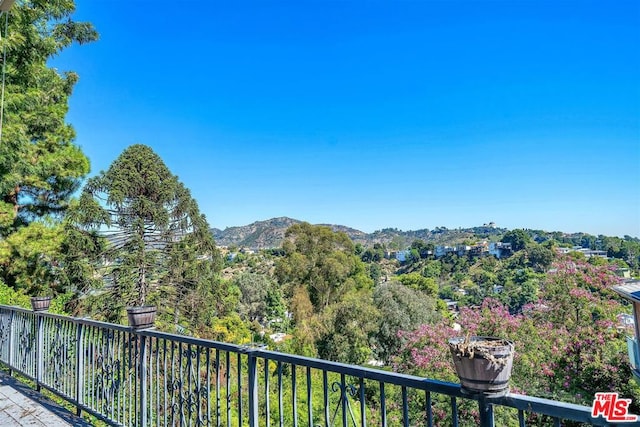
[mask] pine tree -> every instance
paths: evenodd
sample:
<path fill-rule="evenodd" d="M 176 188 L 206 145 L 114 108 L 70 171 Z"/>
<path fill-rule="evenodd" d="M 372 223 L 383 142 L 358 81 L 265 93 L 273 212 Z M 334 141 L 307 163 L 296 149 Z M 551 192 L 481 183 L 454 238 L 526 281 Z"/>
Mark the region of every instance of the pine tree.
<path fill-rule="evenodd" d="M 169 170 L 160 157 L 147 146 L 138 144 L 127 148 L 112 164 L 108 170 L 89 180 L 80 197 L 78 209 L 74 214 L 78 220 L 77 225 L 84 229 L 97 231 L 106 236 L 108 241 L 105 249 L 100 255 L 101 271 L 110 291 L 106 309 L 111 315 L 110 320 L 116 320 L 125 305 L 144 305 L 149 301 L 157 303 L 161 297 L 169 297 L 175 308 L 188 306 L 198 292 L 201 296 L 208 292 L 207 286 L 213 286 L 214 274 L 219 268 L 218 256 L 208 224 L 188 190 Z M 203 304 L 191 304 L 194 311 Z"/>
<path fill-rule="evenodd" d="M 0 28 L 3 32 L 0 46 L 4 51 L 2 67 L 5 71 L 4 98 L 0 139 L 0 280 L 11 286 L 34 293 L 51 286 L 59 273 L 58 261 L 62 241 L 58 221 L 67 208 L 72 196 L 89 170 L 89 160 L 74 143 L 75 135 L 73 128 L 65 120 L 70 94 L 79 77 L 73 72 L 62 73 L 46 64 L 49 60 L 74 43 L 84 44 L 95 40 L 99 37 L 90 23 L 73 21 L 72 17 L 75 7 L 73 0 L 27 0 L 14 3 L 9 12 L 4 12 L 0 17 Z M 18 242 L 25 242 L 27 250 L 16 250 Z M 20 264 L 27 268 L 18 270 Z"/>

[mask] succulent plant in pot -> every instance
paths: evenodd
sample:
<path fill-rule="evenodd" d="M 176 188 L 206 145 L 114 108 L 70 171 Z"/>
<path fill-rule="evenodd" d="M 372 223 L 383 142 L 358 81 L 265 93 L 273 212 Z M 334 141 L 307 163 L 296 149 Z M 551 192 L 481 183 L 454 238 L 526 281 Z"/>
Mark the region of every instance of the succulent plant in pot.
<path fill-rule="evenodd" d="M 502 338 L 479 336 L 468 336 L 449 339 L 449 346 L 453 359 L 456 372 L 460 380 L 463 392 L 469 394 L 481 394 L 488 397 L 496 397 L 506 395 L 509 391 L 509 381 L 511 374 L 514 352 L 514 343 Z"/>
<path fill-rule="evenodd" d="M 35 288 L 35 292 L 36 296 L 31 297 L 30 300 L 33 311 L 47 311 L 54 296 L 54 289 L 47 284 L 40 284 Z"/>

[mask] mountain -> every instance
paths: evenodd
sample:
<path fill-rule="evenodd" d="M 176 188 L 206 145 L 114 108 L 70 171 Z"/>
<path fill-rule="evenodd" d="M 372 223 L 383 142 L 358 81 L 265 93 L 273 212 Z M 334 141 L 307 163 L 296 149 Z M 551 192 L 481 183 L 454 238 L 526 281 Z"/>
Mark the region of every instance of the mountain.
<path fill-rule="evenodd" d="M 369 234 L 347 226 L 330 224 L 318 224 L 328 226 L 337 232 L 344 232 L 356 243 L 369 247 L 376 243 L 384 244 L 391 248 L 403 249 L 409 246 L 413 241 L 418 239 L 435 244 L 448 244 L 457 243 L 466 239 L 473 239 L 497 237 L 503 234 L 508 230 L 489 225 L 464 229 L 448 229 L 444 227 L 437 227 L 433 230 L 425 229 L 413 231 L 404 231 L 394 228 L 386 228 Z M 223 230 L 213 228 L 212 232 L 217 244 L 223 246 L 235 246 L 253 249 L 263 249 L 280 247 L 286 231 L 289 227 L 302 221 L 286 217 L 280 217 L 262 221 L 258 221 L 248 225 L 229 227 Z"/>
<path fill-rule="evenodd" d="M 280 217 L 262 221 L 258 221 L 248 225 L 229 227 L 223 230 L 213 228 L 212 231 L 217 245 L 228 246 L 235 245 L 241 247 L 256 249 L 274 248 L 279 247 L 284 239 L 284 234 L 289 227 L 302 221 L 286 217 Z"/>

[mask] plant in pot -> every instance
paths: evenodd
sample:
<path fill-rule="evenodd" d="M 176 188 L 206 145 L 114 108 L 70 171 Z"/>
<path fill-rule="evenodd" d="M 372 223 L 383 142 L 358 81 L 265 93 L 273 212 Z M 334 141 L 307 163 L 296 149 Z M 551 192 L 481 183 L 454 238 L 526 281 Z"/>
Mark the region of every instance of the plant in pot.
<path fill-rule="evenodd" d="M 456 372 L 460 380 L 463 394 L 480 394 L 487 397 L 498 397 L 509 393 L 509 381 L 511 374 L 514 352 L 514 343 L 502 338 L 479 336 L 468 336 L 462 337 L 457 337 L 449 340 L 449 346 L 453 359 Z"/>
<path fill-rule="evenodd" d="M 135 306 L 127 307 L 127 312 L 128 322 L 131 327 L 136 330 L 140 329 L 144 329 L 153 327 L 155 322 L 155 317 L 157 309 L 156 306 L 140 305 L 142 306 Z"/>
<path fill-rule="evenodd" d="M 159 156 L 148 146 L 136 144 L 126 148 L 107 170 L 88 180 L 78 201 L 75 218 L 78 227 L 85 231 L 98 233 L 107 240 L 96 264 L 101 263 L 99 275 L 110 284 L 109 290 L 110 298 L 101 301 L 105 315 L 118 318 L 126 306 L 129 325 L 136 329 L 151 327 L 156 311 L 155 307 L 147 305 L 147 301 L 161 301 L 162 288 L 169 284 L 171 289 L 180 288 L 171 294 L 180 295 L 182 291 L 192 292 L 191 282 L 192 266 L 200 262 L 200 256 L 210 256 L 216 252 L 210 228 L 189 191 L 170 171 Z M 184 306 L 185 302 L 172 295 L 171 305 L 175 307 Z M 184 266 L 177 269 L 171 263 Z M 174 270 L 180 270 L 179 274 L 169 273 Z"/>
<path fill-rule="evenodd" d="M 53 298 L 54 292 L 52 288 L 46 284 L 41 285 L 36 287 L 35 292 L 36 296 L 30 298 L 32 309 L 34 312 L 46 311 L 49 309 L 51 301 Z"/>
<path fill-rule="evenodd" d="M 23 279 L 29 295 L 33 295 L 30 300 L 33 311 L 47 311 L 54 296 L 64 291 L 63 290 L 59 279 L 60 275 L 60 268 L 55 256 L 49 253 L 39 253 L 30 259 L 27 278 Z"/>
<path fill-rule="evenodd" d="M 129 325 L 132 329 L 137 330 L 146 329 L 154 327 L 157 308 L 156 306 L 147 304 L 147 296 L 148 284 L 146 275 L 144 273 L 131 276 L 128 278 L 133 280 L 133 286 L 132 293 L 124 293 L 120 296 L 129 300 L 126 310 Z M 123 263 L 128 263 L 125 257 Z"/>
<path fill-rule="evenodd" d="M 159 255 L 153 253 L 149 254 L 144 252 L 140 255 L 133 253 L 132 257 L 128 255 L 122 255 L 120 268 L 130 273 L 116 279 L 116 283 L 119 283 L 119 291 L 120 297 L 127 301 L 126 309 L 129 326 L 135 330 L 145 329 L 154 327 L 157 307 L 147 303 L 149 286 L 149 278 L 147 274 L 150 265 L 154 264 L 154 256 Z"/>

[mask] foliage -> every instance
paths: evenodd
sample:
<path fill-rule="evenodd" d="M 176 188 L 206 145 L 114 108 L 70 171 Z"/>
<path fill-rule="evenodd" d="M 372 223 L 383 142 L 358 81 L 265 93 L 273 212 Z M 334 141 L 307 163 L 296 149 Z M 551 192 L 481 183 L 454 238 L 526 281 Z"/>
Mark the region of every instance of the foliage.
<path fill-rule="evenodd" d="M 235 312 L 228 315 L 215 319 L 211 327 L 208 328 L 203 325 L 199 325 L 196 330 L 196 335 L 218 341 L 239 344 L 245 344 L 251 342 L 251 333 L 247 326 Z"/>
<path fill-rule="evenodd" d="M 9 285 L 16 289 L 21 289 L 30 295 L 52 295 L 55 287 L 60 291 L 59 277 L 61 273 L 61 268 L 59 264 L 61 246 L 63 238 L 61 226 L 50 225 L 44 222 L 35 222 L 19 229 L 0 242 L 0 271 Z"/>
<path fill-rule="evenodd" d="M 240 290 L 239 313 L 241 318 L 250 322 L 258 320 L 263 320 L 267 318 L 275 311 L 281 311 L 277 306 L 282 305 L 278 298 L 278 293 L 275 291 L 276 287 L 266 276 L 253 273 L 246 272 L 241 274 L 233 279 L 234 284 Z"/>
<path fill-rule="evenodd" d="M 531 238 L 525 230 L 521 229 L 515 229 L 509 231 L 505 233 L 501 240 L 504 243 L 510 243 L 512 247 L 513 251 L 519 251 L 525 249 L 526 245 L 531 242 Z"/>
<path fill-rule="evenodd" d="M 354 364 L 364 364 L 372 355 L 370 335 L 378 328 L 378 313 L 373 304 L 370 292 L 365 291 L 348 293 L 341 301 L 334 304 L 324 311 L 319 321 L 320 331 L 316 344 L 320 358 Z"/>
<path fill-rule="evenodd" d="M 77 221 L 73 224 L 83 233 L 98 232 L 107 237 L 108 243 L 101 253 L 99 271 L 108 284 L 108 295 L 100 304 L 105 315 L 118 318 L 124 306 L 143 305 L 148 301 L 159 303 L 162 295 L 173 300 L 176 311 L 181 309 L 195 321 L 199 308 L 208 306 L 205 302 L 215 289 L 215 275 L 221 265 L 207 222 L 189 192 L 167 168 L 161 158 L 145 145 L 133 145 L 125 150 L 113 163 L 108 170 L 89 180 L 83 191 L 73 218 Z M 179 316 L 175 313 L 176 322 Z"/>
<path fill-rule="evenodd" d="M 18 227 L 46 214 L 56 214 L 65 209 L 72 194 L 78 187 L 81 178 L 89 172 L 89 161 L 73 142 L 75 135 L 72 127 L 64 121 L 68 107 L 68 99 L 78 78 L 75 73 L 69 72 L 62 75 L 56 70 L 47 66 L 47 61 L 73 43 L 86 43 L 97 39 L 97 34 L 90 24 L 74 21 L 70 18 L 74 10 L 73 2 L 57 0 L 16 3 L 11 10 L 5 45 L 7 54 L 4 117 L 0 150 L 0 235 L 6 235 Z"/>
<path fill-rule="evenodd" d="M 537 272 L 543 272 L 547 270 L 550 266 L 554 259 L 554 254 L 552 250 L 538 244 L 532 244 L 526 248 L 527 258 L 530 266 Z"/>
<path fill-rule="evenodd" d="M 293 289 L 290 301 L 290 309 L 292 313 L 295 327 L 291 343 L 291 351 L 297 354 L 308 356 L 315 356 L 317 353 L 315 342 L 317 338 L 318 328 L 316 327 L 318 322 L 314 314 L 314 309 L 306 286 L 299 285 Z"/>
<path fill-rule="evenodd" d="M 26 295 L 23 289 L 16 289 L 7 285 L 0 280 L 0 305 L 19 306 L 19 307 L 28 308 L 30 307 L 30 299 L 28 295 Z"/>
<path fill-rule="evenodd" d="M 456 333 L 447 319 L 435 325 L 426 325 L 398 334 L 405 341 L 394 364 L 397 369 L 443 380 L 451 380 L 455 377 L 445 344 L 448 338 L 458 334 L 486 335 L 509 339 L 516 343 L 516 351 L 512 381 L 512 390 L 534 395 L 559 399 L 589 405 L 596 391 L 615 390 L 636 401 L 640 396 L 638 387 L 629 381 L 630 373 L 625 355 L 625 336 L 616 327 L 616 314 L 626 311 L 609 289 L 619 281 L 609 266 L 594 266 L 588 263 L 567 258 L 554 263 L 539 289 L 539 300 L 523 307 L 521 312 L 515 312 L 496 299 L 486 298 L 479 308 L 462 308 L 457 320 L 464 332 Z M 530 272 L 528 276 L 516 279 L 527 283 L 534 273 Z"/>
<path fill-rule="evenodd" d="M 295 287 L 301 285 L 307 287 L 308 293 L 315 310 L 319 311 L 340 300 L 342 296 L 351 291 L 372 288 L 372 280 L 367 274 L 364 264 L 354 252 L 353 244 L 346 234 L 333 232 L 329 227 L 321 226 L 314 226 L 307 223 L 295 224 L 287 230 L 283 248 L 286 254 L 277 262 L 275 274 L 280 284 L 285 285 L 291 290 Z"/>
<path fill-rule="evenodd" d="M 3 121 L 0 131 L 0 239 L 6 238 L 2 245 L 0 275 L 9 286 L 20 287 L 29 293 L 52 293 L 51 287 L 57 287 L 56 291 L 62 291 L 55 282 L 60 272 L 57 265 L 60 260 L 60 230 L 54 222 L 67 208 L 72 195 L 78 189 L 81 179 L 89 172 L 89 161 L 74 142 L 75 134 L 73 129 L 65 120 L 69 98 L 79 77 L 73 72 L 60 73 L 47 65 L 47 61 L 74 43 L 83 44 L 97 39 L 97 33 L 89 23 L 78 22 L 71 19 L 75 6 L 72 0 L 16 2 L 11 8 L 7 31 L 1 42 L 6 51 L 6 81 L 4 94 Z M 32 222 L 44 218 L 43 223 Z"/>
<path fill-rule="evenodd" d="M 433 278 L 428 278 L 423 276 L 418 273 L 411 273 L 407 274 L 403 274 L 397 277 L 402 284 L 415 290 L 421 291 L 425 293 L 426 295 L 433 296 L 437 295 L 438 290 L 438 286 Z"/>
<path fill-rule="evenodd" d="M 412 330 L 421 325 L 433 323 L 441 317 L 436 307 L 436 303 L 433 297 L 422 291 L 413 289 L 398 283 L 390 282 L 379 286 L 375 290 L 373 296 L 374 303 L 380 314 L 377 327 L 373 335 L 375 351 L 378 359 L 388 364 L 393 356 L 396 355 L 402 343 L 398 338 L 398 332 L 404 330 Z"/>

